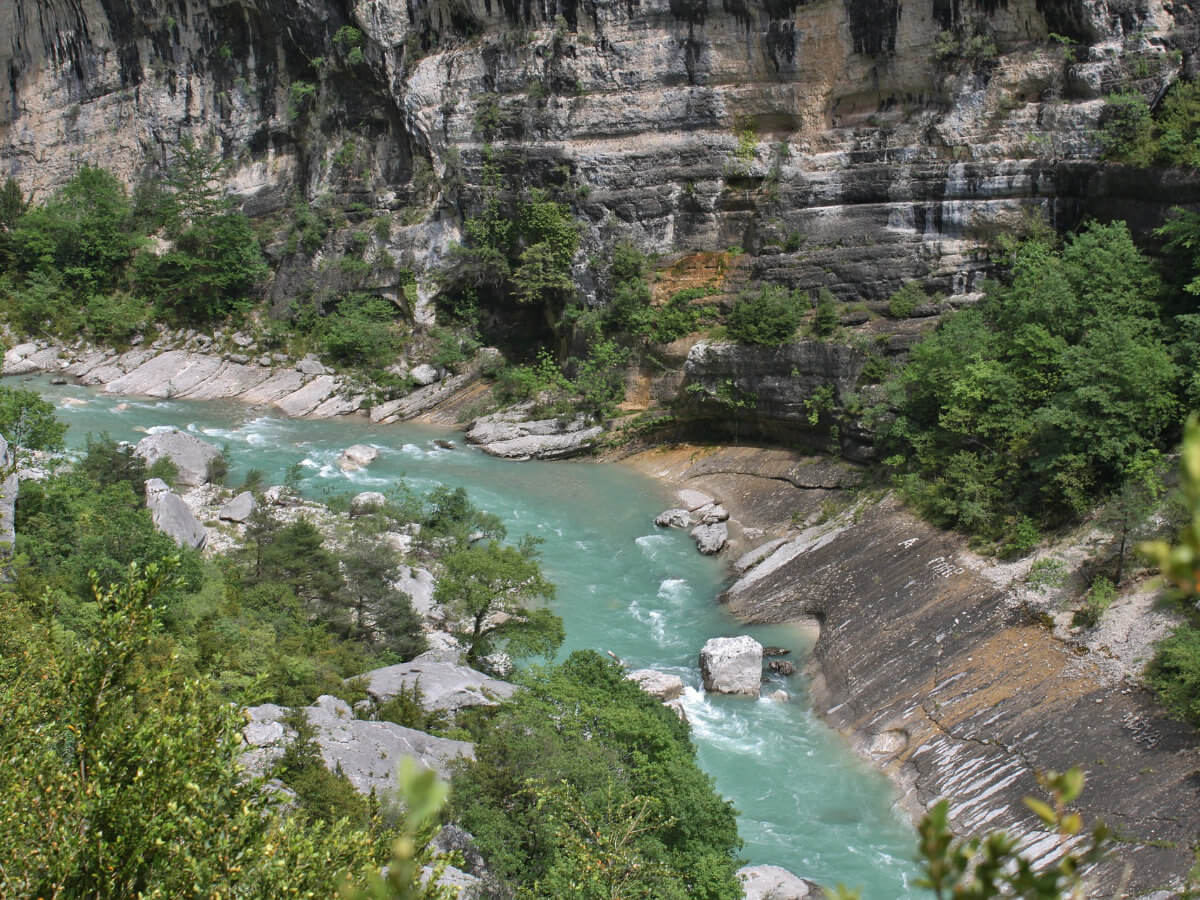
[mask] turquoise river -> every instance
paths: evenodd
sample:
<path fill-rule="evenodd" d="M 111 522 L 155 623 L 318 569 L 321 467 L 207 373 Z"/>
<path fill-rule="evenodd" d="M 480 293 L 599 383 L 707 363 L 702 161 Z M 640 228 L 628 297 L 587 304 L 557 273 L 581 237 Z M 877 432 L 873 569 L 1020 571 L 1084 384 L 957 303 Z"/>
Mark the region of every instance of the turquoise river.
<path fill-rule="evenodd" d="M 862 889 L 865 900 L 926 896 L 913 886 L 915 833 L 895 808 L 891 784 L 861 761 L 812 713 L 800 675 L 764 685 L 764 693 L 783 687 L 792 697 L 786 702 L 710 696 L 699 690 L 698 650 L 709 637 L 748 633 L 763 643 L 791 647 L 795 661 L 802 662 L 808 639 L 798 629 L 739 626 L 714 600 L 727 576 L 721 562 L 701 556 L 686 533 L 655 528 L 654 515 L 672 503 L 669 488 L 618 465 L 585 463 L 517 463 L 497 460 L 464 446 L 459 434 L 413 425 L 373 426 L 358 418 L 332 421 L 289 420 L 243 407 L 116 397 L 39 378 L 25 381 L 58 406 L 72 448 L 82 447 L 89 432 L 135 442 L 151 429 L 175 426 L 224 447 L 231 464 L 229 483 L 236 484 L 250 467 L 262 470 L 273 484 L 298 462 L 302 468 L 301 491 L 312 497 L 386 489 L 402 479 L 421 492 L 439 483 L 465 487 L 476 504 L 502 517 L 512 540 L 529 533 L 542 539 L 543 567 L 559 588 L 555 606 L 566 622 L 565 649 L 592 648 L 617 654 L 632 668 L 651 667 L 679 674 L 688 686 L 685 703 L 702 766 L 739 811 L 745 858 L 752 864 L 773 863 L 816 881 Z M 375 445 L 381 455 L 367 470 L 345 474 L 333 464 L 342 450 L 354 442 Z M 439 449 L 432 443 L 439 438 L 455 441 L 456 450 Z"/>

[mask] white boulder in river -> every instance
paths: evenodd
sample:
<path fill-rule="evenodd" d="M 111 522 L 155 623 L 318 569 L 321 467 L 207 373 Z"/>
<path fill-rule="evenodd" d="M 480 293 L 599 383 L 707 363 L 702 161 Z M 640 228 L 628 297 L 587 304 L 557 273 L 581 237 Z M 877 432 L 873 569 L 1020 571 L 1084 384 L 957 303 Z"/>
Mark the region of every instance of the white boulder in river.
<path fill-rule="evenodd" d="M 204 527 L 195 517 L 184 501 L 170 490 L 169 486 L 160 479 L 154 478 L 147 481 L 145 487 L 145 502 L 152 516 L 153 523 L 157 529 L 170 537 L 182 546 L 203 549 L 207 539 L 207 533 Z"/>
<path fill-rule="evenodd" d="M 650 669 L 641 669 L 630 672 L 626 678 L 637 683 L 642 690 L 665 703 L 678 698 L 682 695 L 684 687 L 683 681 L 679 676 Z"/>
<path fill-rule="evenodd" d="M 700 653 L 699 661 L 703 683 L 706 690 L 710 692 L 756 696 L 760 693 L 763 658 L 763 646 L 751 637 L 745 635 L 731 638 L 715 638 L 707 641 Z"/>
<path fill-rule="evenodd" d="M 209 465 L 222 453 L 217 447 L 190 434 L 173 429 L 150 435 L 138 442 L 134 450 L 149 466 L 163 458 L 168 458 L 177 468 L 176 482 L 180 485 L 191 487 L 203 485 L 209 481 Z"/>
<path fill-rule="evenodd" d="M 339 467 L 345 471 L 351 471 L 366 467 L 378 457 L 379 453 L 377 449 L 368 445 L 356 444 L 345 449 L 339 458 L 338 463 Z"/>
<path fill-rule="evenodd" d="M 745 866 L 736 873 L 744 885 L 744 900 L 811 900 L 824 896 L 824 892 L 815 884 L 797 876 L 782 867 L 767 865 Z"/>

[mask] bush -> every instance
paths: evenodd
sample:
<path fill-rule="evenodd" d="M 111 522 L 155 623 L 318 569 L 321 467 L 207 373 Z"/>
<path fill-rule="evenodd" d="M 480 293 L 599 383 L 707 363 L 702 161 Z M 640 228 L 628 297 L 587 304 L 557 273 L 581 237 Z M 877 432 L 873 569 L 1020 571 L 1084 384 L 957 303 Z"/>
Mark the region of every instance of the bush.
<path fill-rule="evenodd" d="M 909 318 L 919 306 L 928 303 L 930 299 L 918 282 L 912 281 L 906 283 L 890 296 L 888 302 L 890 315 L 895 318 Z"/>
<path fill-rule="evenodd" d="M 1106 99 L 1097 134 L 1103 157 L 1144 166 L 1150 164 L 1153 158 L 1154 150 L 1151 132 L 1153 123 L 1150 107 L 1143 96 L 1136 92 L 1112 93 Z"/>
<path fill-rule="evenodd" d="M 401 349 L 401 341 L 393 326 L 396 309 L 390 302 L 380 297 L 364 294 L 349 294 L 339 302 L 335 312 L 321 319 L 317 326 L 317 336 L 323 355 L 336 363 L 371 368 L 382 368 L 390 364 Z"/>
<path fill-rule="evenodd" d="M 1200 727 L 1200 630 L 1190 625 L 1183 625 L 1176 629 L 1171 636 L 1159 644 L 1156 654 L 1146 669 L 1146 680 L 1156 692 L 1164 706 L 1178 717 Z"/>
<path fill-rule="evenodd" d="M 793 293 L 779 286 L 766 285 L 759 288 L 756 292 L 743 294 L 737 301 L 729 315 L 727 322 L 728 335 L 740 343 L 764 345 L 778 345 L 788 342 L 794 335 L 802 319 L 802 310 Z"/>
<path fill-rule="evenodd" d="M 62 450 L 67 425 L 56 419 L 53 405 L 42 399 L 36 392 L 0 385 L 0 432 L 11 446 L 19 446 L 28 450 Z"/>
<path fill-rule="evenodd" d="M 610 896 L 605 891 L 580 893 L 607 867 L 610 878 L 626 880 L 628 895 L 666 900 L 734 900 L 743 894 L 734 874 L 740 845 L 733 808 L 718 796 L 709 777 L 699 769 L 686 724 L 624 677 L 621 667 L 592 651 L 575 652 L 560 666 L 532 670 L 522 678 L 523 690 L 502 706 L 476 745 L 476 760 L 455 777 L 452 794 L 455 817 L 474 835 L 482 852 L 500 873 L 533 896 Z M 584 831 L 585 821 L 597 826 L 588 839 Z M 653 826 L 627 830 L 631 821 Z"/>
<path fill-rule="evenodd" d="M 819 290 L 812 328 L 812 333 L 819 337 L 830 337 L 835 333 L 840 324 L 840 316 L 836 299 L 829 289 L 824 287 Z"/>

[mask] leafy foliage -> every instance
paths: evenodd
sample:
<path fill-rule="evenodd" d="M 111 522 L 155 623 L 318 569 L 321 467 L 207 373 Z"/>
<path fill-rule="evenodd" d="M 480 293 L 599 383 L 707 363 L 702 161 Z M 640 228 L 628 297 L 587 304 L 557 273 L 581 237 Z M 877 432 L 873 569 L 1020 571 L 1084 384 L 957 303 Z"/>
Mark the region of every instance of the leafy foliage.
<path fill-rule="evenodd" d="M 939 330 L 914 348 L 908 364 L 889 385 L 897 417 L 884 431 L 907 495 L 934 519 L 1009 544 L 1015 553 L 1037 536 L 1031 525 L 1052 525 L 1084 512 L 1098 495 L 1119 485 L 1168 432 L 1178 409 L 1175 391 L 1179 374 L 1158 321 L 1160 280 L 1134 245 L 1124 224 L 1092 225 L 1070 239 L 1060 253 L 1038 239 L 1027 241 L 1017 249 L 1010 282 L 992 287 L 983 305 L 948 316 Z"/>
<path fill-rule="evenodd" d="M 621 667 L 593 652 L 575 652 L 561 665 L 525 673 L 522 690 L 502 707 L 476 746 L 476 761 L 454 777 L 452 811 L 475 838 L 490 862 L 517 885 L 521 897 L 550 898 L 565 896 L 610 897 L 613 886 L 623 886 L 621 896 L 675 898 L 740 898 L 742 889 L 734 876 L 739 846 L 733 809 L 715 793 L 710 779 L 698 769 L 686 724 L 626 679 Z"/>
<path fill-rule="evenodd" d="M 1105 157 L 1142 167 L 1153 165 L 1179 166 L 1193 169 L 1200 166 L 1200 82 L 1180 80 L 1173 85 L 1154 115 L 1150 105 L 1140 93 L 1129 91 L 1108 95 L 1102 116 L 1098 136 Z"/>
<path fill-rule="evenodd" d="M 11 388 L 0 384 L 0 432 L 10 445 L 30 450 L 61 450 L 67 426 L 55 418 L 53 406 L 33 391 Z"/>
<path fill-rule="evenodd" d="M 729 335 L 737 341 L 749 344 L 776 345 L 784 343 L 793 337 L 804 313 L 794 294 L 776 285 L 764 285 L 754 292 L 746 293 L 739 297 L 728 317 L 727 326 Z"/>
<path fill-rule="evenodd" d="M 536 655 L 552 656 L 564 639 L 562 619 L 546 608 L 531 608 L 530 604 L 549 601 L 554 595 L 554 586 L 542 576 L 532 542 L 527 540 L 518 547 L 506 546 L 492 539 L 485 544 L 462 547 L 443 558 L 443 573 L 436 586 L 433 598 L 464 622 L 460 637 L 466 642 L 468 663 L 474 665 L 482 658 L 500 648 L 513 657 Z"/>

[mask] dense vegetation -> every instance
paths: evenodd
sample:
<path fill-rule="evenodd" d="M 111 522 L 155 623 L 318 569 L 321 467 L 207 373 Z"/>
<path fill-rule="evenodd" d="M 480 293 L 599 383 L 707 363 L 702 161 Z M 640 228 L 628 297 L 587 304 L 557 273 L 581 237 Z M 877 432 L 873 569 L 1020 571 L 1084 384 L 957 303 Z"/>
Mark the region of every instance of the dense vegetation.
<path fill-rule="evenodd" d="M 1124 224 L 1090 224 L 1058 249 L 1045 239 L 1028 239 L 1014 250 L 1009 278 L 992 286 L 980 306 L 947 316 L 938 330 L 914 348 L 908 362 L 889 385 L 896 418 L 882 427 L 889 458 L 908 497 L 934 520 L 995 541 L 1002 552 L 1025 552 L 1039 540 L 1041 529 L 1076 519 L 1110 491 L 1153 462 L 1178 423 L 1184 390 L 1178 361 L 1194 353 L 1186 323 L 1165 304 L 1165 287 L 1150 261 L 1135 248 Z"/>
<path fill-rule="evenodd" d="M 495 867 L 518 886 L 518 896 L 532 898 L 612 898 L 738 898 L 742 893 L 734 874 L 739 843 L 733 809 L 716 794 L 710 779 L 699 770 L 686 724 L 626 678 L 620 666 L 591 651 L 574 653 L 560 666 L 527 671 L 520 680 L 524 689 L 503 705 L 476 746 L 476 762 L 455 777 L 451 796 L 452 810 Z"/>

